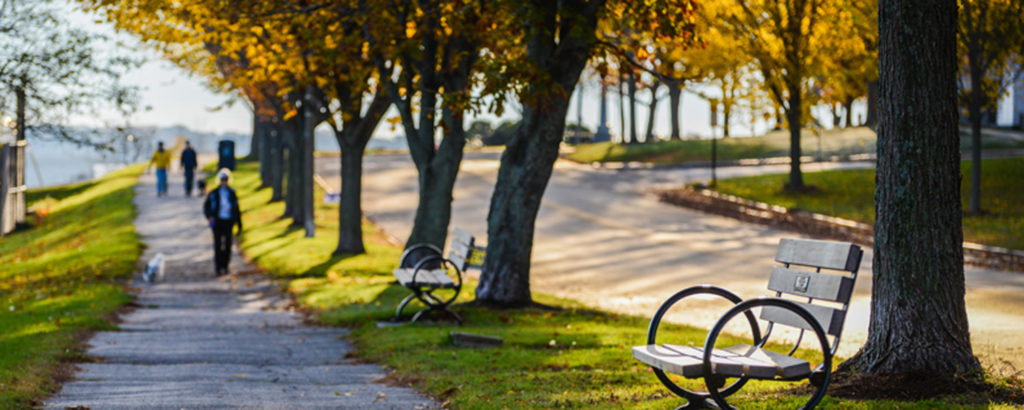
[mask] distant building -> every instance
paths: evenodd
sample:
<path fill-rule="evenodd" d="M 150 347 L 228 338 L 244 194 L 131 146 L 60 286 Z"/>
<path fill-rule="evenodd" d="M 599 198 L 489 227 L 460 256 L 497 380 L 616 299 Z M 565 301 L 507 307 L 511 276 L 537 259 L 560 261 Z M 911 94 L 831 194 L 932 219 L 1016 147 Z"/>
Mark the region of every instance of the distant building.
<path fill-rule="evenodd" d="M 995 118 L 995 125 L 1002 127 L 1014 127 L 1019 128 L 1024 127 L 1024 76 L 1020 76 L 1019 78 L 1007 87 L 1007 91 L 1000 99 L 998 103 Z"/>

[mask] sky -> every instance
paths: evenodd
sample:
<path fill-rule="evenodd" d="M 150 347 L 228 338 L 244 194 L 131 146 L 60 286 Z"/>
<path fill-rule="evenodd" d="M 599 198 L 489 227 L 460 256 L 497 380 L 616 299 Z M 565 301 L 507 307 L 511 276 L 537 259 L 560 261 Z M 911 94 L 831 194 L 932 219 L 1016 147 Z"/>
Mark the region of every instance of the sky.
<path fill-rule="evenodd" d="M 155 53 L 126 34 L 116 34 L 122 43 L 132 44 L 131 52 L 147 57 L 149 61 L 123 79 L 127 83 L 142 87 L 142 106 L 150 109 L 133 115 L 129 122 L 135 126 L 167 126 L 182 125 L 194 130 L 214 133 L 235 132 L 246 134 L 251 132 L 252 116 L 246 105 L 239 101 L 226 105 L 233 97 L 212 92 L 202 84 L 201 80 L 163 60 Z M 682 136 L 697 135 L 705 138 L 711 135 L 709 103 L 694 94 L 684 93 L 680 111 Z M 600 120 L 600 91 L 593 79 L 583 81 L 582 106 L 583 125 L 595 131 Z M 747 112 L 735 116 L 731 128 L 733 135 L 740 136 L 764 133 L 768 124 L 760 121 L 751 126 Z M 655 135 L 664 136 L 670 135 L 670 119 L 667 95 L 659 104 L 655 122 Z M 617 91 L 609 91 L 608 111 L 609 127 L 614 139 L 618 138 L 620 121 Z M 103 33 L 114 33 L 112 27 L 80 12 L 74 12 L 73 22 Z M 84 125 L 118 122 L 116 114 L 108 113 L 95 118 L 76 118 L 73 123 Z M 642 136 L 646 128 L 647 110 L 643 104 L 637 104 L 637 133 Z M 572 99 L 567 120 L 575 124 L 579 109 L 580 93 L 575 92 Z M 491 121 L 514 120 L 517 114 L 513 108 L 500 118 L 486 113 L 480 117 Z M 377 130 L 377 136 L 392 137 L 396 134 L 384 122 Z M 649 101 L 649 93 L 640 93 L 640 100 Z M 823 109 L 816 111 L 821 119 L 827 116 Z M 721 136 L 721 128 L 715 130 L 715 136 Z M 858 106 L 853 117 L 863 110 Z M 660 94 L 665 96 L 668 91 L 662 88 Z M 398 114 L 392 109 L 388 116 L 393 116 Z M 106 47 L 117 47 L 114 41 Z"/>

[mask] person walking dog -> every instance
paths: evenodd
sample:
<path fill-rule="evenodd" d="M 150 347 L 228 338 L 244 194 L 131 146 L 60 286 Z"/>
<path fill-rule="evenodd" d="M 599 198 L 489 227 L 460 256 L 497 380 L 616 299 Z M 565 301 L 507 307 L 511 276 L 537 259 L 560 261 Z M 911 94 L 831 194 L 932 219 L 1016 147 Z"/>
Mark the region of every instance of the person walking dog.
<path fill-rule="evenodd" d="M 167 172 L 171 162 L 171 153 L 165 150 L 163 142 L 158 142 L 158 146 L 156 151 L 151 158 L 146 170 L 148 172 L 150 164 L 156 167 L 157 185 L 157 195 L 158 197 L 167 195 Z"/>
<path fill-rule="evenodd" d="M 228 266 L 230 261 L 232 241 L 232 228 L 237 225 L 239 235 L 242 231 L 241 213 L 236 193 L 229 185 L 230 171 L 226 169 L 222 169 L 218 172 L 219 186 L 211 190 L 204 201 L 203 210 L 213 232 L 215 255 L 214 259 L 217 277 L 229 273 Z"/>
<path fill-rule="evenodd" d="M 185 141 L 183 150 L 180 159 L 180 164 L 184 173 L 185 181 L 184 183 L 185 197 L 191 197 L 194 181 L 195 171 L 198 166 L 196 152 L 190 145 L 189 141 Z"/>

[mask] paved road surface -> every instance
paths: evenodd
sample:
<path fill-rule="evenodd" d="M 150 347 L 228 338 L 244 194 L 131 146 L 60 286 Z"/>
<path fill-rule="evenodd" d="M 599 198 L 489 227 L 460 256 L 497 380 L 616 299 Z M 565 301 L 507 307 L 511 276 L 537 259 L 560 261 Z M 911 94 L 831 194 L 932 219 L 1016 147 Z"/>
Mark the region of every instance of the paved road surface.
<path fill-rule="evenodd" d="M 747 298 L 766 294 L 766 280 L 779 238 L 795 234 L 660 203 L 648 190 L 710 179 L 707 169 L 633 170 L 603 170 L 560 160 L 546 193 L 537 223 L 531 284 L 536 291 L 572 298 L 589 305 L 650 317 L 664 299 L 681 288 L 700 283 L 720 284 Z M 967 269 L 967 300 L 975 352 L 982 357 L 985 364 L 999 368 L 1006 361 L 1024 370 L 1024 275 L 971 268 Z M 417 200 L 416 173 L 407 155 L 381 155 L 366 157 L 363 211 L 401 241 L 408 237 Z M 486 216 L 498 165 L 496 153 L 467 153 L 455 189 L 452 225 L 462 227 L 486 241 Z M 855 352 L 867 337 L 872 266 L 870 249 L 865 254 L 840 352 L 845 357 Z M 710 327 L 725 306 L 702 301 L 674 309 L 670 319 Z M 788 171 L 788 165 L 720 168 L 719 177 Z M 338 187 L 338 158 L 320 158 L 316 169 L 331 184 Z M 870 167 L 869 163 L 805 164 L 804 171 L 844 167 Z"/>
<path fill-rule="evenodd" d="M 160 251 L 167 256 L 165 281 L 152 285 L 136 280 L 138 309 L 124 316 L 121 331 L 96 333 L 87 352 L 98 362 L 79 364 L 81 371 L 55 396 L 44 404 L 51 409 L 84 406 L 95 409 L 118 408 L 399 408 L 403 409 L 437 407 L 429 399 L 407 388 L 392 387 L 374 382 L 388 374 L 378 366 L 352 363 L 344 357 L 351 349 L 344 329 L 304 326 L 300 315 L 287 309 L 288 302 L 268 279 L 244 272 L 249 269 L 236 255 L 231 264 L 236 274 L 218 278 L 213 275 L 211 236 L 200 211 L 200 198 L 181 198 L 180 177 L 172 174 L 170 184 L 171 197 L 156 199 L 154 177 L 146 175 L 136 188 L 137 228 L 147 245 L 146 260 Z"/>

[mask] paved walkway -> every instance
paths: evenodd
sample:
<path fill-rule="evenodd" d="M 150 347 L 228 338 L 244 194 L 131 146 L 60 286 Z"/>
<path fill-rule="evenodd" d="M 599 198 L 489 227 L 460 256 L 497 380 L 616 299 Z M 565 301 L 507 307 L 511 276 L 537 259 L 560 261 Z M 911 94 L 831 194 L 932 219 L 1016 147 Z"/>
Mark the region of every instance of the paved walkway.
<path fill-rule="evenodd" d="M 121 331 L 101 332 L 92 337 L 88 354 L 97 361 L 78 365 L 82 371 L 45 405 L 50 408 L 81 406 L 95 409 L 116 408 L 417 408 L 439 407 L 434 402 L 410 389 L 376 383 L 388 373 L 376 365 L 356 364 L 346 358 L 353 348 L 345 339 L 347 330 L 302 325 L 303 317 L 289 309 L 289 302 L 268 279 L 256 274 L 236 255 L 231 264 L 234 274 L 224 277 L 214 277 L 210 234 L 201 213 L 201 198 L 182 198 L 180 175 L 171 175 L 170 197 L 156 198 L 154 176 L 144 175 L 136 189 L 137 229 L 147 246 L 144 261 L 161 252 L 167 256 L 165 280 L 152 285 L 135 278 L 138 308 L 122 317 Z"/>
<path fill-rule="evenodd" d="M 549 184 L 537 220 L 530 282 L 535 291 L 578 300 L 585 304 L 624 313 L 649 317 L 668 296 L 685 287 L 703 283 L 723 285 L 743 297 L 768 295 L 765 287 L 779 239 L 797 234 L 660 203 L 648 190 L 709 179 L 709 170 L 700 168 L 616 171 L 559 161 Z M 1024 275 L 970 267 L 966 271 L 967 293 L 966 297 L 973 346 L 983 363 L 998 371 L 1024 369 L 1024 347 L 1020 342 L 1024 327 Z M 388 232 L 403 242 L 410 232 L 417 201 L 417 177 L 408 155 L 371 155 L 365 159 L 363 210 Z M 467 152 L 454 191 L 452 226 L 462 227 L 486 243 L 486 218 L 498 166 L 497 153 Z M 846 358 L 857 351 L 866 338 L 869 320 L 873 254 L 867 249 L 857 282 L 839 353 Z M 670 310 L 668 319 L 710 328 L 728 305 L 694 297 Z M 719 178 L 788 171 L 788 165 L 720 168 Z M 338 158 L 318 158 L 317 170 L 332 185 L 338 184 Z M 817 163 L 803 165 L 804 172 L 840 168 L 871 167 L 871 163 Z"/>

